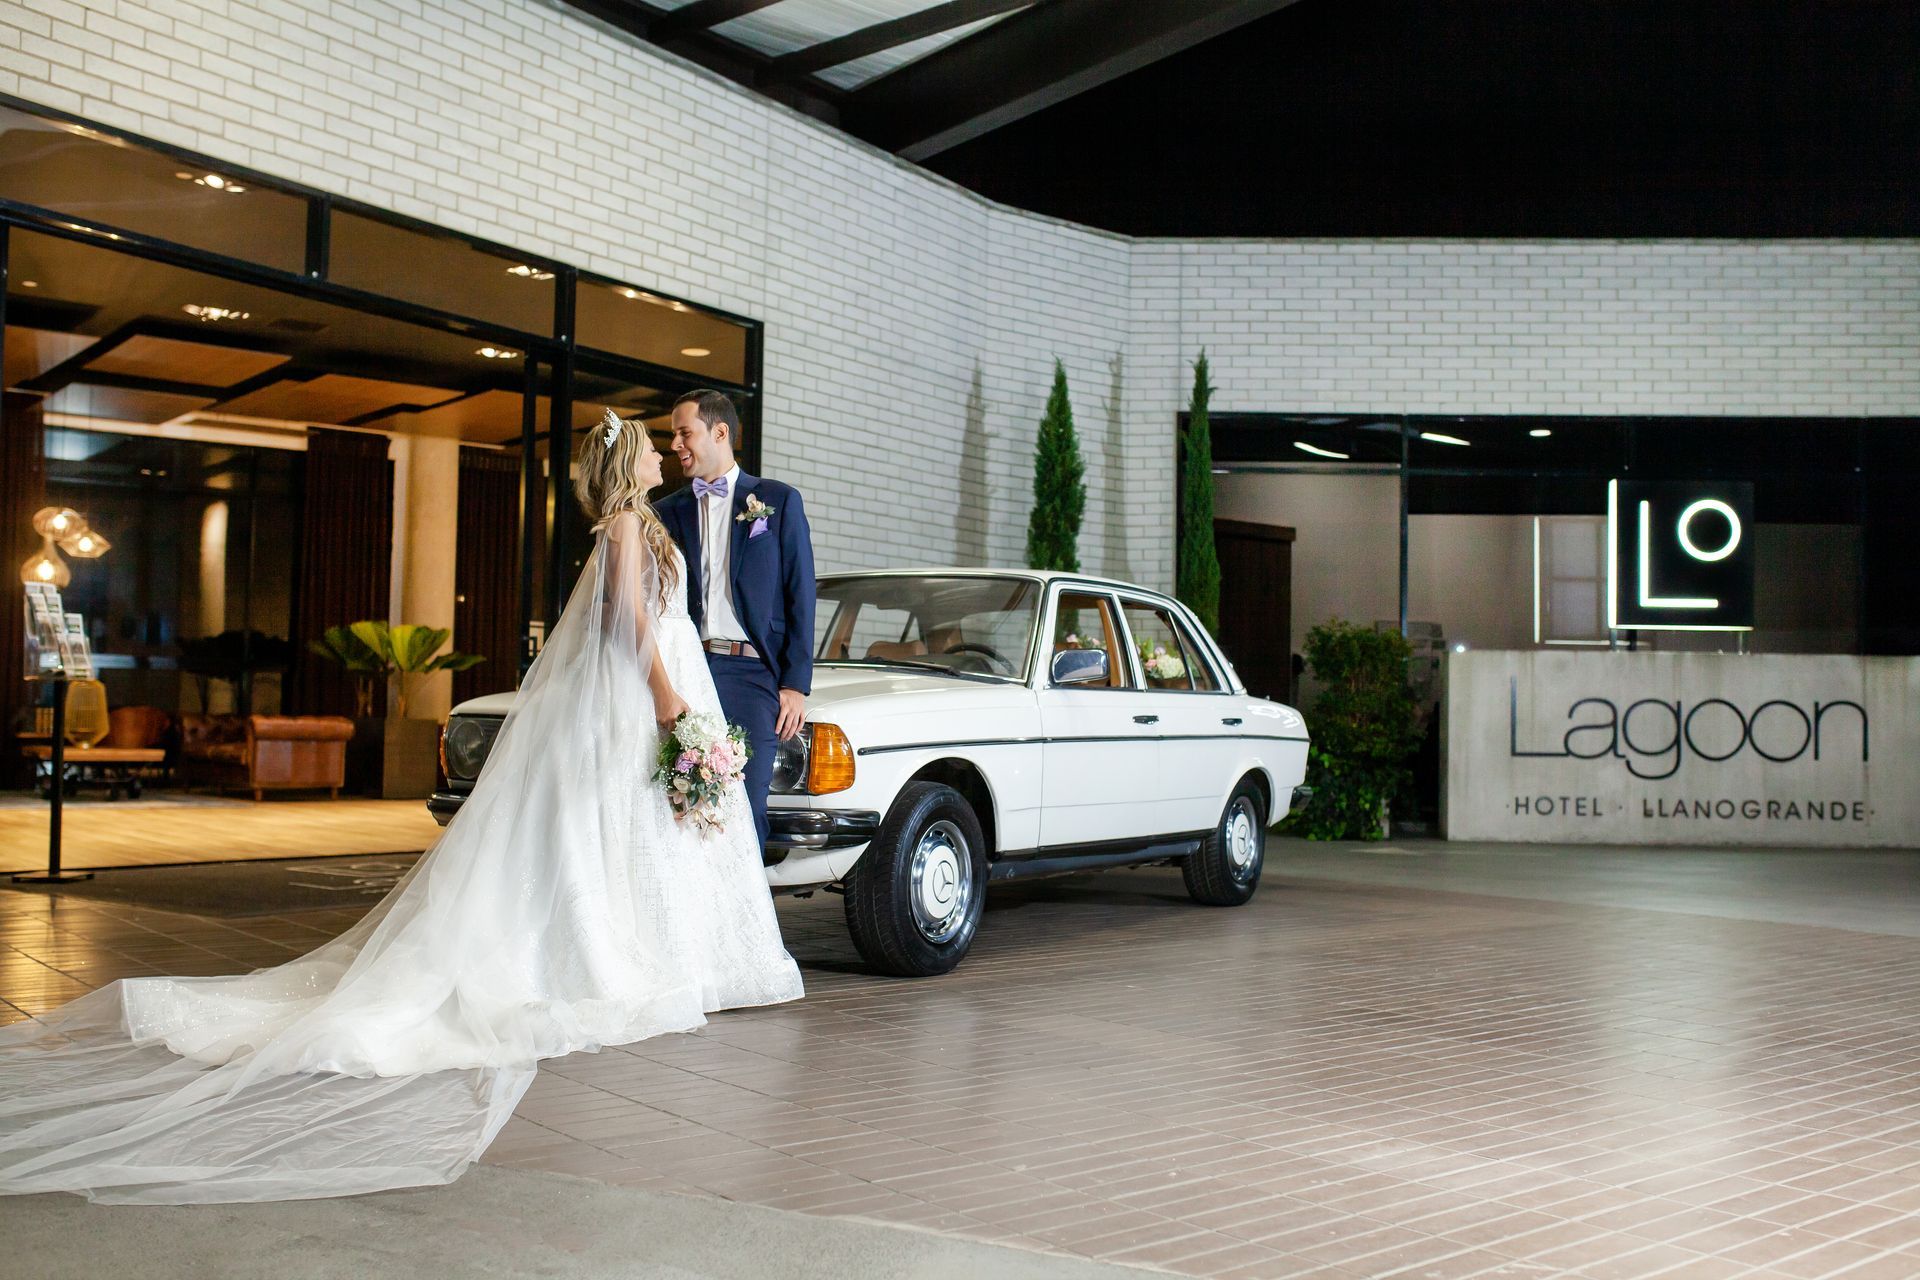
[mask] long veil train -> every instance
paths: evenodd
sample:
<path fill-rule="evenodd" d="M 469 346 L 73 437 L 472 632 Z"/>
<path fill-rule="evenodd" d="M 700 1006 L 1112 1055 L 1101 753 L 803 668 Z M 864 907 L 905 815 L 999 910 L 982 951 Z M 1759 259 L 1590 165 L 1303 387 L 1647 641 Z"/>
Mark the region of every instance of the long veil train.
<path fill-rule="evenodd" d="M 503 727 L 470 800 L 434 846 L 384 900 L 350 931 L 294 962 L 229 978 L 125 978 L 38 1019 L 0 1030 L 0 1192 L 73 1191 L 110 1203 L 197 1203 L 329 1196 L 451 1181 L 486 1148 L 533 1080 L 539 1059 L 699 1026 L 714 992 L 673 941 L 688 903 L 673 900 L 675 876 L 665 873 L 677 839 L 649 787 L 657 737 L 645 675 L 662 624 L 657 571 L 635 518 L 626 515 L 604 532 Z M 767 998 L 786 998 L 780 980 L 767 983 Z"/>

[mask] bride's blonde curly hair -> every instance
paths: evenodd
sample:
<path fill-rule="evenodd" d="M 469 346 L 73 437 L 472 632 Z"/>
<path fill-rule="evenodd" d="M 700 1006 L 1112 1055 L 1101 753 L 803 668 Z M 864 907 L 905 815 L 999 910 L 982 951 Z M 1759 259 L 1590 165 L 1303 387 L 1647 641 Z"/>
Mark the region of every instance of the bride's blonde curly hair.
<path fill-rule="evenodd" d="M 611 409 L 606 409 L 600 423 L 588 432 L 575 457 L 574 495 L 597 533 L 624 512 L 633 511 L 640 519 L 644 539 L 658 568 L 659 589 L 662 601 L 669 600 L 679 577 L 671 537 L 647 498 L 649 490 L 639 478 L 638 467 L 647 428 L 639 418 L 622 419 Z"/>

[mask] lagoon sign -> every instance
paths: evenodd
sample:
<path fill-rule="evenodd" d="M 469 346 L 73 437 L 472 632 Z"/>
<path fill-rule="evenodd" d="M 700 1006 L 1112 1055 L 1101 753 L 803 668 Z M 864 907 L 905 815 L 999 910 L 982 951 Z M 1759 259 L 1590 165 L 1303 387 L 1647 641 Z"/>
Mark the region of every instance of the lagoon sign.
<path fill-rule="evenodd" d="M 1447 656 L 1443 702 L 1443 822 L 1449 838 L 1623 844 L 1920 845 L 1920 659 L 1809 655 L 1477 651 Z"/>

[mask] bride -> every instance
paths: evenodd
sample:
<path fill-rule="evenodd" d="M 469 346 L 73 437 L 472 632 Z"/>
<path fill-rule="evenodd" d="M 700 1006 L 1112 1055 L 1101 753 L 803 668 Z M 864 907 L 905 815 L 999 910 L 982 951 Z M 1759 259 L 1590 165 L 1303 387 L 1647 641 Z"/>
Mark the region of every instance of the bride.
<path fill-rule="evenodd" d="M 358 925 L 299 960 L 237 977 L 121 979 L 38 1020 L 0 1029 L 0 1193 L 75 1192 L 108 1203 L 206 1203 L 332 1196 L 451 1181 L 482 1154 L 532 1082 L 538 1060 L 700 1027 L 707 1011 L 788 1001 L 803 995 L 799 972 L 782 945 L 744 791 L 733 787 L 722 831 L 677 823 L 653 774 L 661 733 L 684 710 L 719 712 L 719 703 L 687 605 L 684 564 L 646 496 L 661 480 L 661 459 L 642 427 L 608 413 L 577 458 L 576 495 L 598 531 L 594 551 L 502 729 L 471 796 L 436 845 Z"/>

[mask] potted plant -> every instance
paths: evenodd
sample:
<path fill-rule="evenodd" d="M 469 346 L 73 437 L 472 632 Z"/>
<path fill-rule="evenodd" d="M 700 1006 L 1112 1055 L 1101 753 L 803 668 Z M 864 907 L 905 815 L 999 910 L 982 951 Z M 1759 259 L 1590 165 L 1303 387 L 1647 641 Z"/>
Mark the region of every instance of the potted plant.
<path fill-rule="evenodd" d="M 1421 740 L 1421 716 L 1407 677 L 1413 650 L 1403 636 L 1343 622 L 1337 618 L 1310 630 L 1304 647 L 1308 669 L 1322 687 L 1308 714 L 1313 731 L 1305 785 L 1313 789 L 1306 803 L 1287 820 L 1288 829 L 1314 840 L 1377 840 L 1387 835 L 1389 802 L 1406 781 L 1409 760 Z"/>
<path fill-rule="evenodd" d="M 408 718 L 407 706 L 411 680 L 443 671 L 463 671 L 485 660 L 482 656 L 456 652 L 436 653 L 450 639 L 451 630 L 413 624 L 392 625 L 380 620 L 365 620 L 330 629 L 310 646 L 313 652 L 336 662 L 354 679 L 356 691 L 356 733 L 349 767 L 360 790 L 373 790 L 384 798 L 424 798 L 431 795 L 436 777 L 438 721 Z M 394 681 L 389 715 L 381 720 L 371 716 L 373 696 L 380 681 Z"/>

